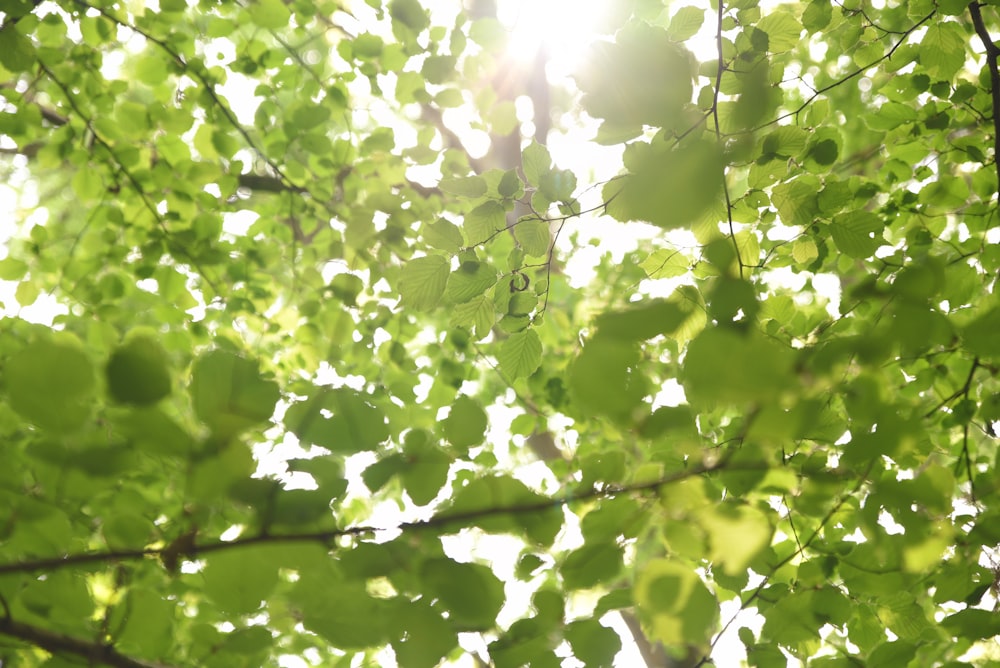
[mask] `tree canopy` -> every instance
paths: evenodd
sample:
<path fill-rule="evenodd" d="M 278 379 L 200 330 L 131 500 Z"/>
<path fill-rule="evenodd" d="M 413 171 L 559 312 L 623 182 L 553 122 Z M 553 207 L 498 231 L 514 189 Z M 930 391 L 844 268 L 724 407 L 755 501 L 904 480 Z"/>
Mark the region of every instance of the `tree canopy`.
<path fill-rule="evenodd" d="M 556 80 L 545 54 L 512 49 L 508 2 L 441 0 L 0 0 L 0 200 L 10 216 L 0 277 L 10 288 L 0 336 L 0 661 L 5 667 L 482 666 L 738 665 L 824 667 L 997 666 L 1000 494 L 995 422 L 1000 421 L 999 183 L 1000 165 L 1000 2 L 823 0 L 805 2 L 609 0 L 572 78 Z"/>

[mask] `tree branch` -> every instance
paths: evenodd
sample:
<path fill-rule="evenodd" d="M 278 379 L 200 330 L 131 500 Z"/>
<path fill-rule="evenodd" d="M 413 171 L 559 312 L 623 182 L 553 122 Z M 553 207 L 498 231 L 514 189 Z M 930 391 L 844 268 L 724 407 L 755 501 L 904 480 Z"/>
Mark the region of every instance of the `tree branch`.
<path fill-rule="evenodd" d="M 167 668 L 164 664 L 146 662 L 131 658 L 120 653 L 112 646 L 80 639 L 14 620 L 9 617 L 0 617 L 0 634 L 22 640 L 55 655 L 67 654 L 87 660 L 89 665 L 102 664 L 116 668 Z"/>
<path fill-rule="evenodd" d="M 770 571 L 759 584 L 747 597 L 742 600 L 740 607 L 722 627 L 712 640 L 709 649 L 692 668 L 697 668 L 712 663 L 711 654 L 720 640 L 737 620 L 742 612 L 748 609 L 760 596 L 770 583 L 770 579 L 781 567 L 805 554 L 805 552 L 819 536 L 844 504 L 861 490 L 868 478 L 875 463 L 874 459 L 862 474 L 858 477 L 855 485 L 837 500 L 820 520 L 817 526 L 809 536 L 791 553 L 773 564 Z"/>
<path fill-rule="evenodd" d="M 184 558 L 191 559 L 213 553 L 258 544 L 278 544 L 302 542 L 316 542 L 328 544 L 339 538 L 354 537 L 387 532 L 411 532 L 445 528 L 452 525 L 510 514 L 519 515 L 551 511 L 557 507 L 591 499 L 608 498 L 631 493 L 655 492 L 664 486 L 687 479 L 721 470 L 760 470 L 760 466 L 733 467 L 724 459 L 711 464 L 699 464 L 655 480 L 628 485 L 593 488 L 558 498 L 547 498 L 542 501 L 450 513 L 446 510 L 426 520 L 406 522 L 390 527 L 357 526 L 340 529 L 282 534 L 264 533 L 240 538 L 230 541 L 196 542 L 193 535 L 188 534 L 164 547 L 123 550 L 86 552 L 22 562 L 0 564 L 0 575 L 15 573 L 46 572 L 84 565 L 138 560 L 150 557 L 158 557 L 162 560 Z"/>
<path fill-rule="evenodd" d="M 249 148 L 263 160 L 289 189 L 297 189 L 296 185 L 272 159 L 264 153 L 240 122 L 234 113 L 216 92 L 215 87 L 206 74 L 201 68 L 192 66 L 183 56 L 165 41 L 113 14 L 101 7 L 95 6 L 83 0 L 75 0 L 81 6 L 95 11 L 118 26 L 128 29 L 160 47 L 186 73 L 198 81 L 216 107 L 230 124 L 243 138 Z"/>
<path fill-rule="evenodd" d="M 998 202 L 1000 202 L 1000 69 L 998 69 L 998 56 L 1000 56 L 1000 47 L 992 40 L 984 22 L 979 3 L 975 1 L 969 4 L 969 10 L 975 30 L 985 48 L 987 66 L 990 75 L 992 103 L 993 111 L 992 115 L 994 134 L 993 140 L 994 160 L 997 177 L 997 184 Z"/>
<path fill-rule="evenodd" d="M 661 643 L 654 643 L 649 640 L 636 616 L 630 611 L 622 609 L 619 613 L 633 638 L 646 666 L 651 667 L 668 666 L 669 659 Z"/>
<path fill-rule="evenodd" d="M 822 87 L 815 91 L 797 108 L 779 116 L 772 120 L 753 128 L 752 133 L 778 123 L 784 119 L 797 116 L 820 96 L 829 91 L 862 74 L 876 65 L 891 58 L 900 47 L 904 44 L 911 34 L 936 15 L 936 9 L 922 18 L 903 33 L 900 37 L 884 55 L 863 66 L 857 68 L 832 83 Z"/>

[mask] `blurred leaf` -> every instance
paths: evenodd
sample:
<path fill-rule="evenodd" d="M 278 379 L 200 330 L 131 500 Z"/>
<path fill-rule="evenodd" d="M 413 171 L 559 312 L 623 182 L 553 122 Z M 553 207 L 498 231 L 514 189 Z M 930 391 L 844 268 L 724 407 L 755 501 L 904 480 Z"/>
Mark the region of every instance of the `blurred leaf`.
<path fill-rule="evenodd" d="M 75 338 L 65 337 L 58 339 L 37 339 L 8 360 L 3 374 L 8 399 L 12 408 L 25 418 L 42 428 L 57 433 L 69 433 L 83 426 L 91 414 L 96 380 L 94 368 L 89 358 Z"/>
<path fill-rule="evenodd" d="M 279 391 L 276 382 L 261 378 L 257 364 L 230 352 L 219 350 L 214 350 L 203 355 L 196 361 L 192 372 L 191 393 L 195 411 L 199 418 L 219 436 L 228 437 L 270 420 L 279 396 Z"/>

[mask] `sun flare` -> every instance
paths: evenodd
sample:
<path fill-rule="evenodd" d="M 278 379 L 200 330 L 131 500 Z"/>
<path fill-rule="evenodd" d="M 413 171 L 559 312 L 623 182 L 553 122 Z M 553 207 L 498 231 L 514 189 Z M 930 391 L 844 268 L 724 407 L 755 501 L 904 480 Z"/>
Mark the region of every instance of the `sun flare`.
<path fill-rule="evenodd" d="M 512 30 L 507 52 L 518 59 L 527 61 L 534 59 L 540 49 L 544 49 L 550 62 L 561 70 L 569 71 L 584 58 L 588 48 L 599 37 L 601 26 L 607 19 L 611 3 L 591 0 L 508 0 L 499 7 L 499 18 Z"/>

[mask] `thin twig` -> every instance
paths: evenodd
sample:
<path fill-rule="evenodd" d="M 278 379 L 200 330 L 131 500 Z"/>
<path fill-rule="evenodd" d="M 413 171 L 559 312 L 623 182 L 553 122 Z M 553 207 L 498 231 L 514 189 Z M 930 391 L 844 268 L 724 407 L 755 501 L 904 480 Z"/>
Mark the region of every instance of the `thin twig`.
<path fill-rule="evenodd" d="M 45 64 L 39 64 L 40 68 L 62 92 L 73 111 L 84 123 L 95 141 L 103 147 L 108 153 L 121 173 L 125 176 L 140 199 L 167 238 L 171 236 L 164 219 L 135 175 L 121 162 L 110 143 L 103 139 L 94 126 L 93 121 L 78 105 L 68 86 L 61 81 Z M 183 245 L 175 247 L 192 265 L 204 281 L 218 295 L 223 294 L 214 280 L 209 277 L 197 258 L 190 254 Z"/>
<path fill-rule="evenodd" d="M 769 583 L 770 577 L 782 567 L 803 554 L 848 499 L 854 497 L 867 480 L 875 461 L 873 461 L 859 478 L 855 486 L 840 497 L 824 516 L 812 534 L 793 552 L 773 565 L 770 572 L 745 600 L 743 600 L 738 611 L 734 613 L 712 640 L 708 650 L 693 667 L 697 668 L 711 662 L 711 654 L 717 644 L 744 611 L 758 598 Z"/>
<path fill-rule="evenodd" d="M 884 55 L 863 66 L 857 68 L 831 84 L 818 89 L 797 108 L 779 116 L 772 120 L 755 127 L 751 132 L 755 132 L 778 123 L 784 119 L 797 116 L 821 95 L 833 89 L 862 74 L 876 65 L 891 58 L 897 50 L 901 47 L 911 34 L 936 15 L 935 9 L 908 29 L 902 35 Z"/>
<path fill-rule="evenodd" d="M 716 138 L 721 153 L 722 147 L 722 136 L 719 115 L 719 98 L 721 90 L 721 82 L 725 69 L 723 49 L 723 24 L 725 8 L 723 1 L 718 0 L 717 27 L 716 36 L 718 63 L 711 111 L 714 122 Z M 734 226 L 732 215 L 732 203 L 727 181 L 727 170 L 724 162 L 722 166 L 721 182 L 725 200 L 729 233 L 737 259 L 740 279 L 742 279 L 744 265 L 739 245 L 735 237 Z"/>

